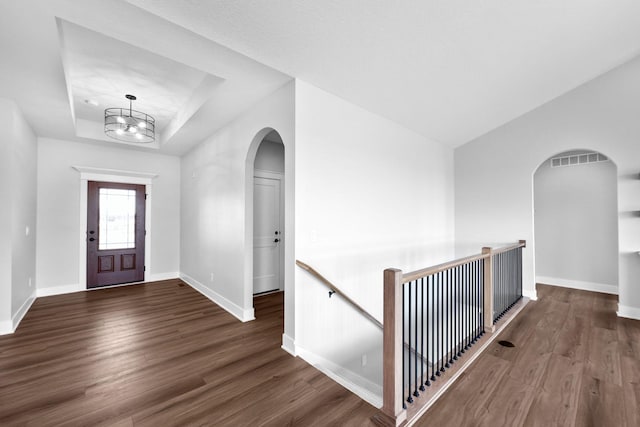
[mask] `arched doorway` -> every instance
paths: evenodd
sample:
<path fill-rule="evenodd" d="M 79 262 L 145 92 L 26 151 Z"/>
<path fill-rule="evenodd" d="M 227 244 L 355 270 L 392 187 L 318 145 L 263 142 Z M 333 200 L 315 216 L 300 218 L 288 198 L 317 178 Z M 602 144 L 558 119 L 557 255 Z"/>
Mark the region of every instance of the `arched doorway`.
<path fill-rule="evenodd" d="M 283 258 L 284 268 L 282 272 L 284 284 L 284 290 L 282 294 L 284 302 L 284 324 L 282 338 L 282 348 L 293 355 L 296 355 L 295 342 L 295 288 L 294 283 L 295 269 L 295 262 L 294 243 L 295 239 L 294 212 L 294 157 L 293 153 L 294 147 L 293 136 L 269 127 L 265 127 L 256 133 L 248 149 L 245 165 L 245 235 L 244 246 L 245 250 L 244 265 L 244 307 L 255 307 L 253 279 L 254 255 L 253 247 L 254 239 L 254 176 L 256 164 L 256 156 L 264 140 L 280 143 L 284 156 L 284 171 L 281 182 L 282 202 L 284 208 L 281 212 L 283 224 L 283 228 L 279 230 L 280 250 L 284 253 Z M 255 317 L 261 317 L 258 312 Z M 259 162 L 258 167 L 263 163 Z"/>
<path fill-rule="evenodd" d="M 253 296 L 278 291 L 284 291 L 284 188 L 284 146 L 280 135 L 275 131 L 271 131 L 261 140 L 256 153 L 253 168 Z"/>
<path fill-rule="evenodd" d="M 534 174 L 534 225 L 536 282 L 546 284 L 614 294 L 618 294 L 618 218 L 617 195 L 617 167 L 608 157 L 601 153 L 590 150 L 571 150 L 552 156 L 540 165 Z"/>

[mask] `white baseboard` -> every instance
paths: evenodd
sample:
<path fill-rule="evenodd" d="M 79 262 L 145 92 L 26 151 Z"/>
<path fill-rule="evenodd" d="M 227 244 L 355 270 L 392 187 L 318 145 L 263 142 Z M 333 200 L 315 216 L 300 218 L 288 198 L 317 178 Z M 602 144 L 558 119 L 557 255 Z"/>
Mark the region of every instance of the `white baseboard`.
<path fill-rule="evenodd" d="M 151 274 L 145 278 L 145 282 L 151 282 L 169 280 L 174 279 L 178 279 L 179 277 L 179 273 L 177 272 L 165 272 L 167 273 L 163 273 Z"/>
<path fill-rule="evenodd" d="M 532 301 L 537 301 L 537 292 L 534 288 L 534 290 L 529 290 L 523 289 L 523 297 L 525 297 Z"/>
<path fill-rule="evenodd" d="M 633 307 L 621 305 L 619 303 L 618 308 L 617 315 L 620 317 L 628 318 L 638 320 L 640 320 L 640 308 Z"/>
<path fill-rule="evenodd" d="M 541 276 L 536 276 L 536 282 L 538 283 L 569 288 L 617 295 L 618 293 L 618 287 L 614 285 L 604 284 L 591 282 L 572 280 L 549 277 Z"/>
<path fill-rule="evenodd" d="M 250 321 L 255 319 L 254 309 L 244 309 L 216 292 L 205 286 L 192 277 L 183 273 L 179 273 L 179 278 L 196 290 L 228 312 L 240 320 L 244 322 Z"/>
<path fill-rule="evenodd" d="M 129 286 L 152 282 L 179 278 L 179 273 L 175 272 L 169 272 L 167 273 L 161 273 L 149 275 L 144 282 L 137 282 L 127 283 L 88 289 L 79 284 L 66 285 L 60 286 L 38 288 L 36 295 L 37 297 L 41 297 L 66 294 L 84 291 L 90 291 L 116 287 Z"/>
<path fill-rule="evenodd" d="M 283 333 L 282 338 L 282 344 L 281 348 L 283 349 L 295 357 L 297 356 L 296 346 L 295 345 L 295 341 L 290 337 L 286 334 Z"/>
<path fill-rule="evenodd" d="M 34 292 L 26 299 L 22 305 L 13 316 L 11 320 L 3 321 L 0 322 L 0 335 L 12 334 L 16 331 L 20 323 L 26 314 L 33 303 L 36 299 L 36 293 L 34 289 Z"/>
<path fill-rule="evenodd" d="M 12 334 L 14 332 L 13 328 L 13 324 L 11 320 L 7 320 L 3 321 L 0 321 L 0 335 Z"/>
<path fill-rule="evenodd" d="M 326 375 L 361 398 L 377 408 L 382 408 L 382 395 L 383 391 L 381 386 L 318 355 L 297 346 L 296 349 L 299 356 L 307 362 Z"/>
<path fill-rule="evenodd" d="M 13 332 L 17 329 L 20 323 L 36 299 L 36 292 L 35 288 L 31 295 L 26 299 L 22 305 L 14 315 L 12 318 L 13 328 Z"/>
<path fill-rule="evenodd" d="M 43 297 L 48 296 L 65 294 L 83 291 L 86 291 L 86 289 L 82 288 L 80 284 L 74 284 L 72 285 L 65 285 L 61 286 L 47 287 L 37 288 L 36 293 L 36 297 Z"/>

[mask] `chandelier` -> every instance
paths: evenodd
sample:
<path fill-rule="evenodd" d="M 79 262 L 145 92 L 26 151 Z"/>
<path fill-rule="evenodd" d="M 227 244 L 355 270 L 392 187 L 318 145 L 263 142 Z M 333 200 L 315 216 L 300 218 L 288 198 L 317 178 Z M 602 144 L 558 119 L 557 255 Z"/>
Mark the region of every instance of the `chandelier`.
<path fill-rule="evenodd" d="M 126 142 L 143 143 L 150 143 L 155 141 L 155 119 L 151 116 L 145 113 L 138 111 L 132 109 L 132 101 L 138 99 L 133 95 L 128 94 L 124 96 L 129 100 L 129 108 L 109 108 L 105 109 L 105 120 L 104 131 L 106 135 L 117 140 Z"/>

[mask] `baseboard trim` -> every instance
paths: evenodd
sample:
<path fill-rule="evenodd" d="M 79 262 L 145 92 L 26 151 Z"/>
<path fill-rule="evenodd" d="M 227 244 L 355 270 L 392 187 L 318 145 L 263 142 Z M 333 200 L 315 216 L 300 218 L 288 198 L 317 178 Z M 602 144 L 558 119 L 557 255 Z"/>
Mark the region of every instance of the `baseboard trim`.
<path fill-rule="evenodd" d="M 79 284 L 66 285 L 60 286 L 38 288 L 36 291 L 36 297 L 44 297 L 86 291 L 92 291 L 111 288 L 144 284 L 167 280 L 175 279 L 179 279 L 179 273 L 175 272 L 169 272 L 167 273 L 161 273 L 150 275 L 142 282 L 135 282 L 119 284 L 108 286 L 103 286 L 95 288 L 86 288 Z"/>
<path fill-rule="evenodd" d="M 295 341 L 290 337 L 286 334 L 283 333 L 282 338 L 282 344 L 281 348 L 288 352 L 290 354 L 295 357 L 297 357 L 297 353 L 295 343 Z"/>
<path fill-rule="evenodd" d="M 67 285 L 51 287 L 37 288 L 36 293 L 36 297 L 42 297 L 72 293 L 88 290 L 83 288 L 78 284 L 74 284 L 72 285 Z"/>
<path fill-rule="evenodd" d="M 4 321 L 0 321 L 0 335 L 4 335 L 11 334 L 14 332 L 13 328 L 13 324 L 11 320 L 6 320 Z"/>
<path fill-rule="evenodd" d="M 376 384 L 367 379 L 332 362 L 314 353 L 297 346 L 296 348 L 298 356 L 335 381 L 361 398 L 377 408 L 382 408 L 382 386 Z"/>
<path fill-rule="evenodd" d="M 534 290 L 523 290 L 523 297 L 525 297 L 529 299 L 531 301 L 537 301 L 537 292 L 534 288 Z"/>
<path fill-rule="evenodd" d="M 30 308 L 37 298 L 35 289 L 30 296 L 26 299 L 22 305 L 14 315 L 12 319 L 13 329 L 13 333 L 17 329 L 20 323 Z"/>
<path fill-rule="evenodd" d="M 536 276 L 536 282 L 543 284 L 568 288 L 589 291 L 609 294 L 618 295 L 618 287 L 613 285 L 582 281 L 564 279 L 542 276 Z"/>
<path fill-rule="evenodd" d="M 178 279 L 179 277 L 179 273 L 177 272 L 168 272 L 164 273 L 150 274 L 145 280 L 145 282 L 152 282 L 168 280 L 174 279 Z"/>
<path fill-rule="evenodd" d="M 621 305 L 619 303 L 618 308 L 617 315 L 620 317 L 628 318 L 636 320 L 640 320 L 640 308 L 633 307 Z"/>
<path fill-rule="evenodd" d="M 184 273 L 180 273 L 179 278 L 216 304 L 243 322 L 251 321 L 255 319 L 254 309 L 244 309 L 216 292 L 205 286 L 195 279 Z"/>
<path fill-rule="evenodd" d="M 36 292 L 35 289 L 32 293 L 24 302 L 14 315 L 13 315 L 11 320 L 4 321 L 0 322 L 0 335 L 5 335 L 14 333 L 17 329 L 20 323 L 36 299 Z"/>

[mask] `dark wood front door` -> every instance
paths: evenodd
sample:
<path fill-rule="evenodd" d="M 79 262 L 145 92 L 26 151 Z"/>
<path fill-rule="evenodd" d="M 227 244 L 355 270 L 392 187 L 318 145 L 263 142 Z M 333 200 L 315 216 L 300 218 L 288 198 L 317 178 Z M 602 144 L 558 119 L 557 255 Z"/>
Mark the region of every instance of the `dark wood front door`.
<path fill-rule="evenodd" d="M 88 181 L 87 254 L 87 284 L 88 288 L 143 281 L 144 277 L 144 267 L 145 205 L 145 186 L 141 185 Z"/>

